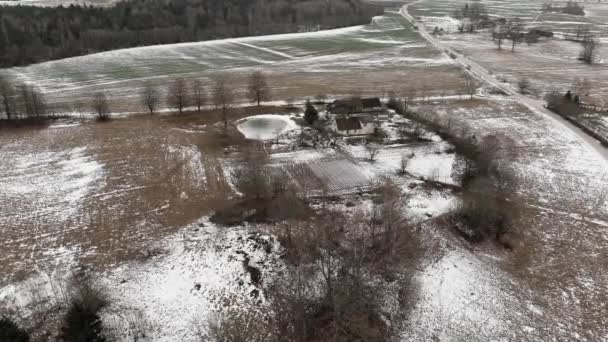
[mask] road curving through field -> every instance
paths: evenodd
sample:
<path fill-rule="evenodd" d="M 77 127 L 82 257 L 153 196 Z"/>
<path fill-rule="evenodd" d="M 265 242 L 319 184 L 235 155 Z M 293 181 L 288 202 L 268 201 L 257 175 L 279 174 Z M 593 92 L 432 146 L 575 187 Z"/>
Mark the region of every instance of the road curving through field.
<path fill-rule="evenodd" d="M 484 81 L 498 89 L 535 112 L 549 118 L 567 128 L 575 134 L 579 140 L 602 157 L 602 159 L 608 164 L 608 149 L 601 145 L 599 141 L 589 135 L 578 127 L 569 122 L 560 116 L 544 107 L 544 102 L 521 94 L 509 84 L 500 82 L 494 78 L 490 71 L 486 69 L 474 61 L 468 58 L 447 46 L 427 31 L 424 23 L 419 22 L 408 12 L 408 6 L 422 2 L 426 0 L 417 0 L 401 7 L 400 14 L 409 22 L 416 27 L 419 34 L 433 46 L 451 56 L 455 56 L 453 60 L 468 72 L 479 79 Z"/>

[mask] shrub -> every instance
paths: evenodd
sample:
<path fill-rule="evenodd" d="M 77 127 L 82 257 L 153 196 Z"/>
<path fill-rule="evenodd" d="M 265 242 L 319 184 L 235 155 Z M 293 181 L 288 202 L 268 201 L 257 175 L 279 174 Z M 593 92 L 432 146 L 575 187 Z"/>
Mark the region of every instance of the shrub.
<path fill-rule="evenodd" d="M 391 96 L 388 101 L 387 104 L 387 108 L 394 110 L 397 114 L 404 114 L 405 110 L 405 107 L 402 102 L 397 99 L 396 98 Z"/>
<path fill-rule="evenodd" d="M 460 216 L 471 230 L 471 232 L 468 237 L 475 241 L 480 241 L 497 233 L 503 221 L 502 212 L 499 205 L 496 191 L 492 180 L 484 177 L 477 177 L 471 181 L 468 187 L 464 190 L 463 195 L 462 203 L 459 209 Z"/>
<path fill-rule="evenodd" d="M 199 341 L 212 342 L 260 342 L 267 341 L 272 334 L 268 325 L 263 316 L 251 310 L 243 310 L 239 311 L 231 309 L 212 320 L 208 327 L 208 336 L 204 336 L 203 334 L 199 334 Z"/>
<path fill-rule="evenodd" d="M 518 87 L 518 89 L 521 94 L 525 94 L 529 93 L 531 87 L 531 83 L 529 79 L 527 78 L 523 78 L 519 80 L 517 85 Z"/>
<path fill-rule="evenodd" d="M 14 321 L 7 317 L 2 317 L 0 320 L 0 342 L 29 342 L 30 338 L 28 333 L 20 328 Z"/>
<path fill-rule="evenodd" d="M 84 303 L 76 300 L 71 303 L 65 316 L 63 325 L 61 328 L 61 338 L 66 342 L 105 342 L 106 340 L 102 334 L 103 327 L 96 308 L 88 303 Z"/>
<path fill-rule="evenodd" d="M 106 340 L 102 332 L 103 328 L 98 312 L 109 304 L 109 298 L 106 292 L 95 284 L 92 278 L 86 274 L 79 274 L 72 278 L 69 285 L 72 298 L 70 303 L 61 328 L 60 335 L 64 342 L 105 342 Z"/>

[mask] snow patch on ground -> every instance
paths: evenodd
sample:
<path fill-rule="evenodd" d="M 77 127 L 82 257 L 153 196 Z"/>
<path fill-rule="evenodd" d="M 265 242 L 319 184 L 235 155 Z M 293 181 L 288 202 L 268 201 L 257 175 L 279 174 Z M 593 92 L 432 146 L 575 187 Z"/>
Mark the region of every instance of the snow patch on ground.
<path fill-rule="evenodd" d="M 58 152 L 48 151 L 31 153 L 23 155 L 16 153 L 10 153 L 6 160 L 12 164 L 11 169 L 0 178 L 0 192 L 4 198 L 16 203 L 21 203 L 24 198 L 34 198 L 66 207 L 61 216 L 68 216 L 78 208 L 84 198 L 92 191 L 94 186 L 98 186 L 103 179 L 104 175 L 103 165 L 88 154 L 86 147 L 79 147 L 66 151 Z M 53 168 L 49 173 L 49 166 Z"/>
<path fill-rule="evenodd" d="M 105 280 L 116 301 L 116 305 L 144 312 L 147 323 L 153 327 L 152 335 L 155 341 L 195 341 L 197 325 L 204 323 L 215 313 L 223 309 L 249 301 L 262 304 L 266 301 L 264 290 L 272 281 L 272 275 L 284 267 L 281 260 L 282 248 L 274 237 L 248 231 L 247 227 L 225 227 L 219 228 L 205 220 L 184 229 L 163 247 L 168 253 L 157 258 L 138 264 L 127 265 L 111 272 Z M 257 284 L 252 274 L 247 271 L 246 266 L 256 268 L 259 273 L 260 279 Z"/>
<path fill-rule="evenodd" d="M 433 217 L 446 213 L 454 209 L 457 203 L 457 198 L 453 195 L 449 193 L 437 191 L 432 191 L 428 192 L 416 192 L 408 199 L 408 214 L 412 217 L 418 218 Z"/>
<path fill-rule="evenodd" d="M 496 302 L 495 295 L 497 290 L 489 277 L 490 273 L 484 271 L 488 266 L 469 252 L 465 251 L 451 250 L 435 263 L 428 266 L 417 276 L 420 287 L 420 298 L 411 318 L 411 333 L 405 337 L 404 341 L 436 340 L 441 341 L 459 341 L 468 336 L 477 336 L 480 330 L 500 331 L 500 319 L 496 313 L 492 311 L 496 307 L 492 306 L 485 307 L 479 304 L 489 301 Z M 456 336 L 453 329 L 457 326 L 461 326 L 462 322 L 470 322 L 472 326 L 471 331 L 464 331 Z M 484 322 L 483 327 L 477 327 L 478 322 Z"/>

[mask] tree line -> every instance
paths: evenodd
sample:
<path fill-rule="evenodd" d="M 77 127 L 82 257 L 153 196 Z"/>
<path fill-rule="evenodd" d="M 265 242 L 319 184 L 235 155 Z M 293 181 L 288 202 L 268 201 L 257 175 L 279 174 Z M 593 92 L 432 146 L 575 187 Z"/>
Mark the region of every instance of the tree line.
<path fill-rule="evenodd" d="M 183 78 L 177 78 L 170 82 L 166 89 L 148 83 L 138 92 L 139 102 L 143 109 L 151 114 L 156 113 L 164 102 L 167 108 L 177 110 L 181 115 L 186 109 L 193 108 L 200 114 L 206 105 L 212 105 L 217 109 L 221 109 L 223 122 L 226 129 L 228 125 L 228 117 L 229 111 L 235 99 L 235 94 L 225 75 L 217 75 L 208 86 L 200 79 L 187 80 Z M 38 88 L 31 84 L 25 83 L 14 85 L 8 80 L 0 77 L 0 119 L 13 120 L 21 119 L 42 118 L 55 115 L 55 106 L 49 105 L 44 95 Z M 89 111 L 97 115 L 100 120 L 108 120 L 111 114 L 111 109 L 108 98 L 105 92 L 99 91 L 89 95 L 88 104 L 79 101 L 73 104 L 73 110 L 80 113 Z M 264 73 L 255 70 L 248 77 L 247 96 L 250 101 L 260 106 L 263 101 L 271 100 L 271 92 Z"/>
<path fill-rule="evenodd" d="M 381 13 L 380 7 L 362 3 L 358 0 L 228 0 L 219 2 L 214 0 L 127 0 L 106 8 L 75 5 L 46 8 L 30 6 L 0 6 L 0 67 L 16 66 L 122 48 L 158 44 L 167 44 L 233 37 L 295 32 L 316 29 L 327 29 L 369 23 L 372 17 Z"/>

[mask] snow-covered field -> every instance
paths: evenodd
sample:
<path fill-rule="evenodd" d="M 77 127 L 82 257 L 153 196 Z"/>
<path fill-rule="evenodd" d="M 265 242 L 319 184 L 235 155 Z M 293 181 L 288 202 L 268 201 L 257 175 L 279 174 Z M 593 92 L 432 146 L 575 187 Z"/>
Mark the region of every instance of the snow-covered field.
<path fill-rule="evenodd" d="M 504 134 L 514 139 L 518 153 L 514 167 L 520 179 L 519 199 L 525 208 L 520 224 L 525 227 L 526 248 L 510 252 L 486 245 L 472 247 L 444 228 L 431 223 L 423 225 L 426 237 L 440 247 L 435 259 L 429 259 L 415 276 L 421 291 L 402 339 L 409 341 L 478 339 L 483 340 L 519 340 L 524 336 L 533 341 L 545 340 L 548 336 L 565 340 L 600 341 L 605 338 L 602 298 L 606 291 L 606 249 L 608 220 L 607 183 L 608 178 L 606 160 L 560 124 L 502 96 L 470 101 L 439 101 L 417 104 L 414 109 L 420 113 L 452 118 L 454 125 L 466 125 L 476 134 Z M 255 305 L 264 298 L 263 289 L 275 271 L 282 267 L 277 254 L 263 252 L 249 244 L 250 231 L 259 231 L 259 227 L 248 226 L 218 229 L 203 218 L 192 216 L 191 222 L 166 233 L 160 243 L 145 230 L 148 220 L 134 226 L 142 231 L 124 240 L 141 251 L 134 261 L 106 265 L 102 277 L 118 306 L 151 329 L 155 341 L 194 340 L 197 326 L 230 305 Z M 405 210 L 418 220 L 438 216 L 452 209 L 457 200 L 449 192 L 425 189 L 421 177 L 449 183 L 453 158 L 446 143 L 435 140 L 424 144 L 383 145 L 374 163 L 369 161 L 361 145 L 343 145 L 343 153 L 324 148 L 272 153 L 275 162 L 304 163 L 319 177 L 327 175 L 336 193 L 356 193 L 374 177 L 388 175 L 395 177 L 401 154 L 415 153 L 406 169 L 411 174 L 401 185 L 409 195 Z M 0 288 L 0 300 L 27 307 L 34 296 L 39 301 L 42 295 L 31 293 L 34 284 L 54 295 L 52 283 L 60 282 L 68 274 L 60 270 L 76 265 L 86 249 L 96 254 L 112 255 L 115 251 L 85 248 L 55 232 L 50 240 L 40 233 L 32 241 L 39 242 L 29 261 L 20 254 L 4 260 L 4 264 L 18 269 L 37 260 L 38 276 L 23 282 L 5 282 Z M 74 147 L 59 166 L 67 174 L 90 180 L 86 196 L 94 197 L 99 179 L 112 180 L 116 162 L 91 148 Z M 186 147 L 175 147 L 178 140 L 185 146 L 192 142 L 185 137 L 195 134 L 189 132 L 161 143 L 169 147 L 164 158 L 185 162 L 194 179 L 207 179 L 206 166 L 198 167 L 201 156 Z M 243 251 L 250 256 L 250 264 L 258 265 L 264 275 L 262 285 L 253 285 L 243 266 Z M 196 195 L 180 188 L 175 199 L 152 210 L 168 210 L 174 206 L 181 207 Z M 30 240 L 8 242 L 3 254 L 33 245 Z M 91 129 L 88 125 L 66 125 L 36 133 L 52 135 L 56 130 Z M 269 241 L 272 250 L 281 253 L 272 236 L 254 235 L 256 241 Z M 131 322 L 112 311 L 103 314 L 110 320 Z M 114 230 L 110 232 L 112 247 L 122 246 Z M 149 133 L 165 131 L 175 135 L 176 130 L 161 126 L 158 130 L 148 127 Z M 70 182 L 66 182 L 65 193 L 72 193 Z M 151 224 L 152 229 L 162 229 L 162 225 Z M 147 204 L 139 199 L 136 208 Z M 104 232 L 91 230 L 96 236 Z M 179 183 L 172 183 L 165 191 Z"/>
<path fill-rule="evenodd" d="M 249 233 L 262 227 L 242 226 L 219 229 L 205 219 L 209 191 L 229 191 L 218 186 L 224 164 L 201 152 L 197 131 L 188 131 L 150 119 L 138 118 L 98 125 L 63 123 L 49 129 L 17 131 L 0 136 L 0 202 L 6 203 L 0 215 L 4 241 L 0 259 L 0 302 L 23 307 L 32 306 L 32 287 L 52 288 L 68 274 L 64 270 L 82 262 L 100 266 L 103 281 L 120 307 L 130 310 L 152 327 L 154 341 L 193 341 L 196 326 L 223 308 L 264 302 L 264 288 L 281 267 L 281 248 L 271 235 Z M 508 97 L 490 96 L 471 101 L 431 101 L 414 105 L 419 114 L 441 117 L 468 128 L 477 136 L 501 134 L 513 139 L 517 155 L 512 166 L 520 183 L 515 201 L 522 204 L 517 226 L 524 232 L 523 245 L 510 252 L 489 244 L 469 245 L 451 231 L 430 221 L 421 227 L 429 242 L 437 243 L 438 253 L 413 275 L 421 291 L 403 334 L 403 341 L 608 341 L 608 306 L 608 162 L 603 154 L 553 118 L 531 111 Z M 317 93 L 339 94 L 364 89 L 368 93 L 428 87 L 440 92 L 460 83 L 455 66 L 441 53 L 430 48 L 395 15 L 389 14 L 366 26 L 302 35 L 285 35 L 125 50 L 13 69 L 8 72 L 21 79 L 40 82 L 42 88 L 57 98 L 78 96 L 105 87 L 115 95 L 134 91 L 145 81 L 164 83 L 172 76 L 207 77 L 225 70 L 241 83 L 243 73 L 260 67 L 269 72 L 275 91 L 282 96 L 311 96 Z M 450 191 L 424 188 L 424 179 L 450 184 L 453 156 L 445 142 L 435 141 L 421 145 L 404 143 L 383 146 L 372 164 L 361 145 L 344 145 L 342 151 L 326 148 L 273 152 L 272 162 L 301 164 L 327 183 L 332 194 L 355 195 L 379 175 L 396 176 L 402 154 L 415 153 L 406 167 L 409 174 L 396 183 L 409 194 L 404 210 L 419 220 L 442 215 L 458 202 Z M 532 46 L 518 45 L 516 52 L 497 52 L 489 39 L 481 35 L 445 35 L 441 40 L 513 83 L 521 76 L 531 77 L 535 88 L 566 87 L 574 78 L 563 70 L 592 79 L 598 92 L 607 94 L 605 63 L 590 68 L 575 61 L 578 46 L 557 39 Z M 443 16 L 464 3 L 424 0 L 411 7 L 412 13 L 431 25 L 454 26 Z M 548 24 L 557 19 L 534 16 L 542 2 L 511 1 L 486 3 L 500 15 L 517 15 Z M 262 272 L 263 284 L 253 284 L 245 271 L 243 251 Z M 604 25 L 604 4 L 586 4 L 590 14 Z M 570 19 L 560 18 L 558 27 L 568 27 Z M 121 98 L 116 105 L 128 108 L 128 99 Z M 107 311 L 107 319 L 124 320 Z"/>
<path fill-rule="evenodd" d="M 232 307 L 266 303 L 265 291 L 272 282 L 272 277 L 284 267 L 282 247 L 272 236 L 260 233 L 245 226 L 226 228 L 219 228 L 204 218 L 182 228 L 178 232 L 155 244 L 155 249 L 163 251 L 162 256 L 153 256 L 144 261 L 130 263 L 103 273 L 100 284 L 109 289 L 113 304 L 102 315 L 107 327 L 116 333 L 120 341 L 131 341 L 138 333 L 145 332 L 147 341 L 195 341 L 200 328 L 206 330 L 206 324 L 217 314 Z M 0 288 L 0 300 L 4 306 L 19 308 L 19 314 L 26 317 L 55 305 L 62 305 L 61 289 L 65 290 L 66 282 L 77 263 L 66 261 L 51 272 L 43 272 L 23 282 L 19 282 Z M 254 282 L 244 266 L 244 262 L 260 271 L 261 280 Z"/>
<path fill-rule="evenodd" d="M 0 6 L 32 6 L 47 7 L 68 6 L 73 4 L 78 5 L 109 6 L 116 2 L 116 0 L 4 0 L 0 2 Z"/>
<path fill-rule="evenodd" d="M 180 136 L 181 143 L 163 141 L 160 153 L 166 153 L 169 160 L 183 166 L 182 172 L 189 173 L 188 183 L 171 183 L 174 192 L 180 192 L 175 199 L 165 193 L 157 194 L 165 200 L 143 220 L 134 223 L 139 230 L 133 237 L 103 231 L 105 226 L 71 226 L 73 241 L 62 236 L 63 231 L 53 232 L 60 245 L 45 239 L 45 232 L 40 231 L 32 238 L 38 245 L 25 245 L 21 239 L 30 233 L 20 229 L 2 252 L 8 272 L 17 272 L 21 264 L 30 266 L 33 260 L 24 260 L 18 248 L 31 247 L 36 272 L 22 271 L 23 281 L 17 281 L 12 274 L 0 286 L 0 300 L 10 309 L 17 309 L 20 316 L 26 317 L 54 305 L 62 305 L 61 291 L 71 271 L 103 254 L 111 261 L 103 267 L 98 267 L 100 281 L 110 292 L 113 304 L 102 313 L 107 326 L 117 330 L 124 340 L 137 333 L 136 328 L 146 329 L 147 337 L 153 341 L 195 341 L 199 329 L 205 330 L 207 322 L 224 310 L 245 305 L 263 305 L 266 300 L 265 290 L 284 266 L 282 247 L 263 225 L 219 227 L 200 216 L 170 232 L 162 226 L 163 214 L 155 212 L 178 207 L 179 215 L 190 198 L 199 201 L 204 199 L 191 190 L 206 190 L 208 168 L 198 150 L 189 148 L 188 139 Z M 356 195 L 382 176 L 392 177 L 408 196 L 402 204 L 411 220 L 422 221 L 445 213 L 457 204 L 457 196 L 451 190 L 425 186 L 424 178 L 451 183 L 451 167 L 455 157 L 448 144 L 435 137 L 434 141 L 395 145 L 383 145 L 376 161 L 369 161 L 359 145 L 343 145 L 344 152 L 329 148 L 308 148 L 272 153 L 272 160 L 277 166 L 298 163 L 304 164 L 318 177 L 327 183 L 330 194 Z M 74 176 L 79 187 L 78 199 L 71 183 L 58 176 L 53 179 L 44 178 L 39 174 L 48 172 L 49 162 L 31 177 L 38 182 L 62 185 L 48 201 L 67 194 L 74 203 L 65 208 L 51 208 L 56 215 L 64 213 L 68 220 L 87 214 L 93 207 L 79 208 L 90 198 L 107 198 L 118 204 L 126 200 L 107 189 L 107 183 L 111 183 L 116 162 L 104 155 L 108 148 L 102 144 L 102 151 L 92 150 L 89 155 L 84 147 L 70 150 L 59 164 L 67 176 Z M 283 132 L 278 149 L 284 149 L 299 133 L 289 133 L 297 127 L 289 115 L 260 115 L 238 120 L 239 126 L 252 120 L 266 120 L 265 124 L 280 124 Z M 117 250 L 103 251 L 94 245 L 109 243 L 115 249 L 130 247 L 140 251 L 129 261 L 119 261 Z M 16 176 L 5 179 L 9 192 L 0 195 L 9 196 L 31 179 Z M 133 222 L 129 212 L 108 211 L 106 219 L 115 222 Z M 400 156 L 412 154 L 408 175 L 397 175 Z M 93 129 L 100 126 L 59 124 L 44 131 L 51 134 L 59 129 Z M 238 127 L 245 135 L 252 134 L 257 140 L 259 124 Z M 254 280 L 245 266 L 258 268 L 262 279 Z M 135 206 L 139 211 L 155 202 L 145 203 L 140 196 Z M 152 236 L 150 229 L 165 229 L 165 234 Z M 147 125 L 159 125 L 158 130 L 167 130 L 167 126 L 151 121 Z M 37 192 L 36 196 L 47 199 L 48 194 Z M 108 241 L 100 240 L 99 234 L 107 234 Z M 371 200 L 364 200 L 361 206 L 365 208 Z M 126 165 L 120 169 L 123 173 L 130 168 Z M 29 169 L 22 168 L 14 171 L 22 173 Z M 46 258 L 34 253 L 38 249 Z M 139 173 L 151 172 L 144 167 Z M 123 125 L 129 124 L 130 119 L 124 119 Z M 78 235 L 94 235 L 91 239 Z"/>
<path fill-rule="evenodd" d="M 448 340 L 529 340 L 536 341 L 553 340 L 602 341 L 608 338 L 605 327 L 606 305 L 601 294 L 607 291 L 606 268 L 608 209 L 608 161 L 560 123 L 529 111 L 520 105 L 503 98 L 445 103 L 438 102 L 420 106 L 417 110 L 441 116 L 469 126 L 475 134 L 503 134 L 514 139 L 518 156 L 514 166 L 520 182 L 519 199 L 525 207 L 520 221 L 526 236 L 526 248 L 507 254 L 480 247 L 470 251 L 448 240 L 445 256 L 421 274 L 422 296 L 412 327 L 415 332 L 409 340 L 414 341 L 435 336 Z"/>
<path fill-rule="evenodd" d="M 138 118 L 118 120 L 101 126 L 91 123 L 75 124 L 71 122 L 57 123 L 46 129 L 4 129 L 0 135 L 0 196 L 3 206 L 0 216 L 3 249 L 0 255 L 0 283 L 37 270 L 44 271 L 54 267 L 54 259 L 61 257 L 69 259 L 87 258 L 95 263 L 112 264 L 131 254 L 137 254 L 139 247 L 130 243 L 146 236 L 153 237 L 176 228 L 201 215 L 205 206 L 203 189 L 210 191 L 212 170 L 196 145 L 196 135 L 175 130 L 161 120 Z"/>

